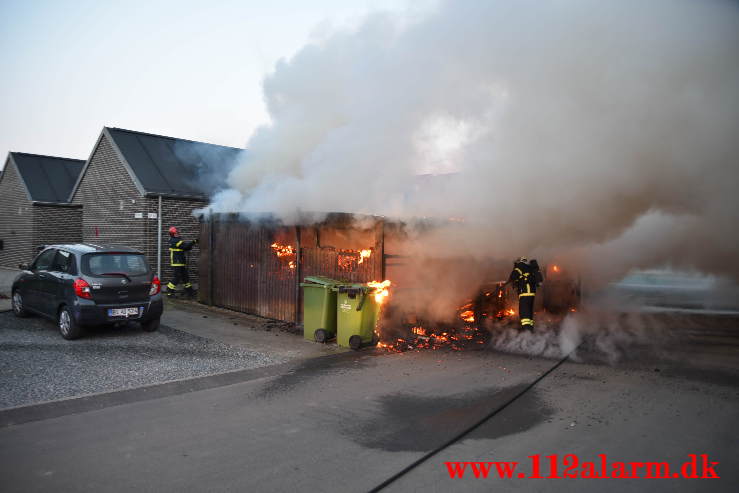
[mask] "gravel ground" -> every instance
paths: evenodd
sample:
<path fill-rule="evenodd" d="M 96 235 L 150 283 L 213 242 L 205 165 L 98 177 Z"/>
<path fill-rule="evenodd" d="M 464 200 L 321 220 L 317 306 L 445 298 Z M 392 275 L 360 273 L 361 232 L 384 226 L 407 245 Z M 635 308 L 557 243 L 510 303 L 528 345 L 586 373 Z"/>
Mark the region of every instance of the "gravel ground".
<path fill-rule="evenodd" d="M 53 322 L 37 317 L 18 319 L 9 312 L 0 313 L 0 409 L 59 399 L 136 387 L 242 369 L 254 368 L 285 362 L 278 358 L 202 338 L 163 326 L 158 332 L 146 333 L 135 324 L 117 328 L 101 328 L 89 330 L 81 340 L 69 341 L 62 339 Z"/>

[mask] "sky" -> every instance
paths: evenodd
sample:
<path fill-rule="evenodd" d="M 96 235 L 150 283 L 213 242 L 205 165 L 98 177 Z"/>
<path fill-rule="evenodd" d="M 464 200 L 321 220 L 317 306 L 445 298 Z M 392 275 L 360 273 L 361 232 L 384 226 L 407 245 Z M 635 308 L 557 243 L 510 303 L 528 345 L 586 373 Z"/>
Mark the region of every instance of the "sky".
<path fill-rule="evenodd" d="M 428 9 L 433 0 L 337 0 L 205 1 L 129 0 L 124 2 L 75 0 L 0 0 L 0 63 L 4 70 L 0 82 L 0 152 L 5 158 L 8 150 L 87 159 L 103 126 L 117 127 L 243 148 L 256 127 L 270 121 L 263 101 L 262 82 L 280 59 L 288 59 L 302 47 L 337 28 L 355 25 L 368 13 L 380 10 Z"/>

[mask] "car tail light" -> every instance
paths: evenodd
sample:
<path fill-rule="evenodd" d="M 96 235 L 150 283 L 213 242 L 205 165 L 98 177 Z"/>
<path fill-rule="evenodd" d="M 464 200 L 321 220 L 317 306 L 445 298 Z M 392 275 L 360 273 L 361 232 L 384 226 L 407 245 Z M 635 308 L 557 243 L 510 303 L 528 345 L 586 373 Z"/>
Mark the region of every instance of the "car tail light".
<path fill-rule="evenodd" d="M 156 276 L 155 275 L 152 281 L 149 293 L 149 297 L 155 295 L 159 293 L 161 289 L 161 283 L 158 277 Z"/>
<path fill-rule="evenodd" d="M 79 278 L 75 280 L 73 285 L 75 293 L 78 297 L 88 299 L 92 299 L 91 289 L 90 285 L 83 279 Z"/>

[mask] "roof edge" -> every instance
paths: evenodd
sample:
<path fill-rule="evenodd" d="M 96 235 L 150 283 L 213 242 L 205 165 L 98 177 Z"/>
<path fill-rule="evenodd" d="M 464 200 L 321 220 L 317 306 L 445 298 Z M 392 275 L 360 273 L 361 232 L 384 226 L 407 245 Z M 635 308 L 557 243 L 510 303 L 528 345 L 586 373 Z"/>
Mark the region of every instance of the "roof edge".
<path fill-rule="evenodd" d="M 19 178 L 21 182 L 26 193 L 27 199 L 31 203 L 33 200 L 31 194 L 25 179 L 13 157 L 13 153 L 9 151 L 6 166 L 3 170 L 3 175 L 5 175 L 8 163 L 10 163 L 15 167 L 15 171 Z"/>
<path fill-rule="evenodd" d="M 36 201 L 32 201 L 32 205 L 37 206 L 44 206 L 61 207 L 82 208 L 84 204 L 77 204 L 70 202 L 54 202 Z"/>
<path fill-rule="evenodd" d="M 22 152 L 16 151 L 10 151 L 9 154 L 18 155 L 32 156 L 39 157 L 56 159 L 83 163 L 86 161 L 83 159 L 78 159 L 59 156 L 55 156 L 42 154 Z"/>
<path fill-rule="evenodd" d="M 89 166 L 90 161 L 96 150 L 98 146 L 103 135 L 102 130 L 92 149 L 81 171 L 80 172 L 76 182 L 71 191 L 68 200 L 69 203 L 72 203 L 75 195 L 83 178 L 85 175 Z"/>
<path fill-rule="evenodd" d="M 104 127 L 108 129 L 131 133 L 150 136 L 155 137 L 175 140 L 182 141 L 199 144 L 203 144 L 231 149 L 237 151 L 245 151 L 245 148 L 239 148 L 225 145 L 210 143 L 211 142 L 198 141 L 176 137 L 158 134 L 127 129 L 116 127 Z"/>
<path fill-rule="evenodd" d="M 156 192 L 150 191 L 145 193 L 145 197 L 157 197 L 177 199 L 199 200 L 201 201 L 208 202 L 210 201 L 210 197 L 206 195 L 200 195 L 180 194 L 168 192 Z"/>
<path fill-rule="evenodd" d="M 107 136 L 116 155 L 121 162 L 141 195 L 142 196 L 146 196 L 146 190 L 136 174 L 118 145 L 118 144 L 110 133 L 110 128 L 106 126 L 103 129 L 103 134 Z"/>
<path fill-rule="evenodd" d="M 115 141 L 108 131 L 109 127 L 104 126 L 99 135 L 91 151 L 89 156 L 84 165 L 69 197 L 68 203 L 73 202 L 74 198 L 85 175 L 89 167 L 91 160 L 99 146 L 103 137 L 107 137 L 110 142 L 114 152 L 121 162 L 141 195 L 141 196 L 145 196 L 145 191 L 141 184 L 123 155 Z"/>

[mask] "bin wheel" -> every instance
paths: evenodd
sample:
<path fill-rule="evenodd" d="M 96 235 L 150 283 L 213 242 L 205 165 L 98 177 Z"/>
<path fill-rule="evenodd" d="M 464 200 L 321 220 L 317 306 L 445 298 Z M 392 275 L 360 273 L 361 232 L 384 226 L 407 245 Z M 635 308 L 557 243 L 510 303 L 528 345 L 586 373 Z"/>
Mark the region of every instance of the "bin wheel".
<path fill-rule="evenodd" d="M 321 343 L 325 343 L 328 338 L 328 335 L 326 330 L 322 329 L 317 329 L 314 333 L 314 337 L 315 341 Z"/>
<path fill-rule="evenodd" d="M 362 340 L 360 336 L 358 335 L 354 335 L 349 338 L 349 347 L 354 350 L 359 350 L 362 344 Z"/>

